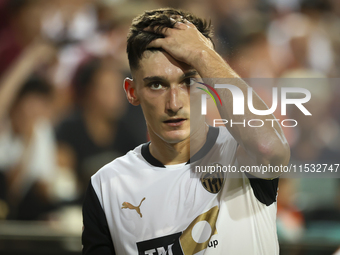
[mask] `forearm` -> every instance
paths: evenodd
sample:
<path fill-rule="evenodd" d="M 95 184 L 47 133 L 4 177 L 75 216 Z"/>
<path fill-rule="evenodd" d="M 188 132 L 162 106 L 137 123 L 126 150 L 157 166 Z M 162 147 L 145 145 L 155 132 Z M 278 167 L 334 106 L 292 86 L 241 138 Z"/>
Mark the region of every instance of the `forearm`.
<path fill-rule="evenodd" d="M 0 83 L 0 120 L 2 120 L 8 111 L 11 105 L 14 100 L 17 93 L 27 77 L 30 75 L 34 67 L 29 60 L 30 56 L 28 56 L 25 53 L 23 57 L 22 55 L 7 72 L 1 80 Z"/>
<path fill-rule="evenodd" d="M 244 150 L 240 155 L 247 156 L 247 160 L 241 160 L 245 164 L 272 164 L 274 165 L 287 164 L 289 160 L 289 147 L 280 125 L 273 114 L 263 115 L 257 115 L 253 113 L 245 106 L 244 109 L 244 114 L 240 115 L 233 114 L 233 94 L 228 88 L 215 88 L 222 101 L 222 105 L 218 104 L 218 109 L 222 118 L 228 121 L 227 128 Z M 248 91 L 249 87 L 230 67 L 214 50 L 207 50 L 202 52 L 194 67 L 205 81 L 211 83 L 210 85 L 215 86 L 215 84 L 229 84 L 234 86 L 241 91 L 244 97 L 244 102 L 248 102 Z M 267 110 L 268 108 L 261 98 L 253 91 L 252 98 L 254 108 L 258 110 Z M 261 127 L 256 127 L 248 125 L 248 121 L 257 119 L 256 125 Z M 262 126 L 257 123 L 264 123 Z"/>
<path fill-rule="evenodd" d="M 38 66 L 45 62 L 49 59 L 55 54 L 55 50 L 51 45 L 41 42 L 37 42 L 29 46 L 14 63 L 1 78 L 0 83 L 0 122 L 1 122 L 9 110 L 18 92 L 25 81 L 32 73 Z"/>

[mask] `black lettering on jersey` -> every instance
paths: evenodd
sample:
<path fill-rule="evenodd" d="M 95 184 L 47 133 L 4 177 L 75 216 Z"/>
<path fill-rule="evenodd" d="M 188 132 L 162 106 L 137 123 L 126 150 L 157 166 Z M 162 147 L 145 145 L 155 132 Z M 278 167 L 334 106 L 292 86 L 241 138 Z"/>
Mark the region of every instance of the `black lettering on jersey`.
<path fill-rule="evenodd" d="M 211 193 L 215 194 L 219 192 L 221 190 L 223 182 L 224 182 L 224 173 L 222 172 L 212 172 L 214 173 L 206 172 L 208 173 L 204 173 L 201 178 L 201 182 L 204 188 Z M 220 164 L 216 163 L 214 164 L 218 165 Z"/>
<path fill-rule="evenodd" d="M 183 255 L 182 249 L 180 245 L 179 238 L 182 234 L 182 232 L 158 238 L 148 240 L 140 242 L 137 243 L 138 253 L 140 255 Z"/>
<path fill-rule="evenodd" d="M 211 248 L 216 248 L 216 247 L 218 244 L 218 240 L 212 240 L 214 241 L 210 241 L 208 245 L 209 248 L 213 247 Z"/>

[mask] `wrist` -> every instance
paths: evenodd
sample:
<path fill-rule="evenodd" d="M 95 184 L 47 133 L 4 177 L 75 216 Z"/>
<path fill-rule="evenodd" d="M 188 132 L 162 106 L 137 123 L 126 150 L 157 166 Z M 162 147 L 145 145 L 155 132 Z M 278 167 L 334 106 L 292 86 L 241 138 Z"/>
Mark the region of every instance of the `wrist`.
<path fill-rule="evenodd" d="M 202 78 L 240 78 L 239 76 L 228 64 L 215 50 L 208 48 L 210 49 L 204 50 L 202 50 L 198 55 L 197 53 L 197 58 L 193 65 L 191 65 L 195 68 Z"/>
<path fill-rule="evenodd" d="M 196 56 L 196 59 L 194 60 L 192 65 L 202 77 L 217 77 L 216 71 L 219 70 L 225 66 L 226 68 L 227 66 L 225 62 L 221 56 L 214 50 L 209 48 L 201 50 Z"/>

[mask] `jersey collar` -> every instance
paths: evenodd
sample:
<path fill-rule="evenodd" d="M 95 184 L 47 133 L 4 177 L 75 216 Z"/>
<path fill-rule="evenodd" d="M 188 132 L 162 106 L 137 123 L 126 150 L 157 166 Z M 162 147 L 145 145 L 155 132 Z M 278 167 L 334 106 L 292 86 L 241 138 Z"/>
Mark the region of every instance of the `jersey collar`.
<path fill-rule="evenodd" d="M 219 133 L 219 129 L 220 128 L 216 127 L 209 126 L 209 128 L 206 141 L 205 143 L 199 151 L 190 158 L 186 164 L 189 164 L 198 160 L 199 160 L 205 156 L 211 149 L 215 143 L 217 139 Z M 143 144 L 141 149 L 141 153 L 145 160 L 152 165 L 157 167 L 161 167 L 165 168 L 165 166 L 151 154 L 149 148 L 150 142 Z"/>

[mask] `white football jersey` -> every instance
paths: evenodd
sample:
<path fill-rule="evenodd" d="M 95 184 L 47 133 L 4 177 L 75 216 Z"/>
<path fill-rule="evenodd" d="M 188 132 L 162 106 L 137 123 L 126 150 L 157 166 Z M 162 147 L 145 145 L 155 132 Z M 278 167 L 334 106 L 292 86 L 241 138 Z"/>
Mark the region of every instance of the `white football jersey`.
<path fill-rule="evenodd" d="M 274 255 L 279 254 L 278 242 L 276 230 L 276 199 L 278 180 L 265 180 L 251 177 L 243 173 L 237 173 L 232 176 L 215 173 L 213 177 L 208 173 L 201 173 L 195 172 L 196 166 L 205 166 L 218 165 L 222 166 L 235 165 L 235 156 L 238 144 L 225 127 L 214 128 L 210 127 L 205 145 L 185 164 L 170 166 L 165 166 L 151 155 L 148 143 L 139 146 L 122 157 L 116 159 L 99 170 L 91 179 L 83 207 L 84 228 L 83 235 L 83 254 L 113 254 L 186 255 L 201 254 L 208 255 L 212 254 L 235 255 Z"/>

